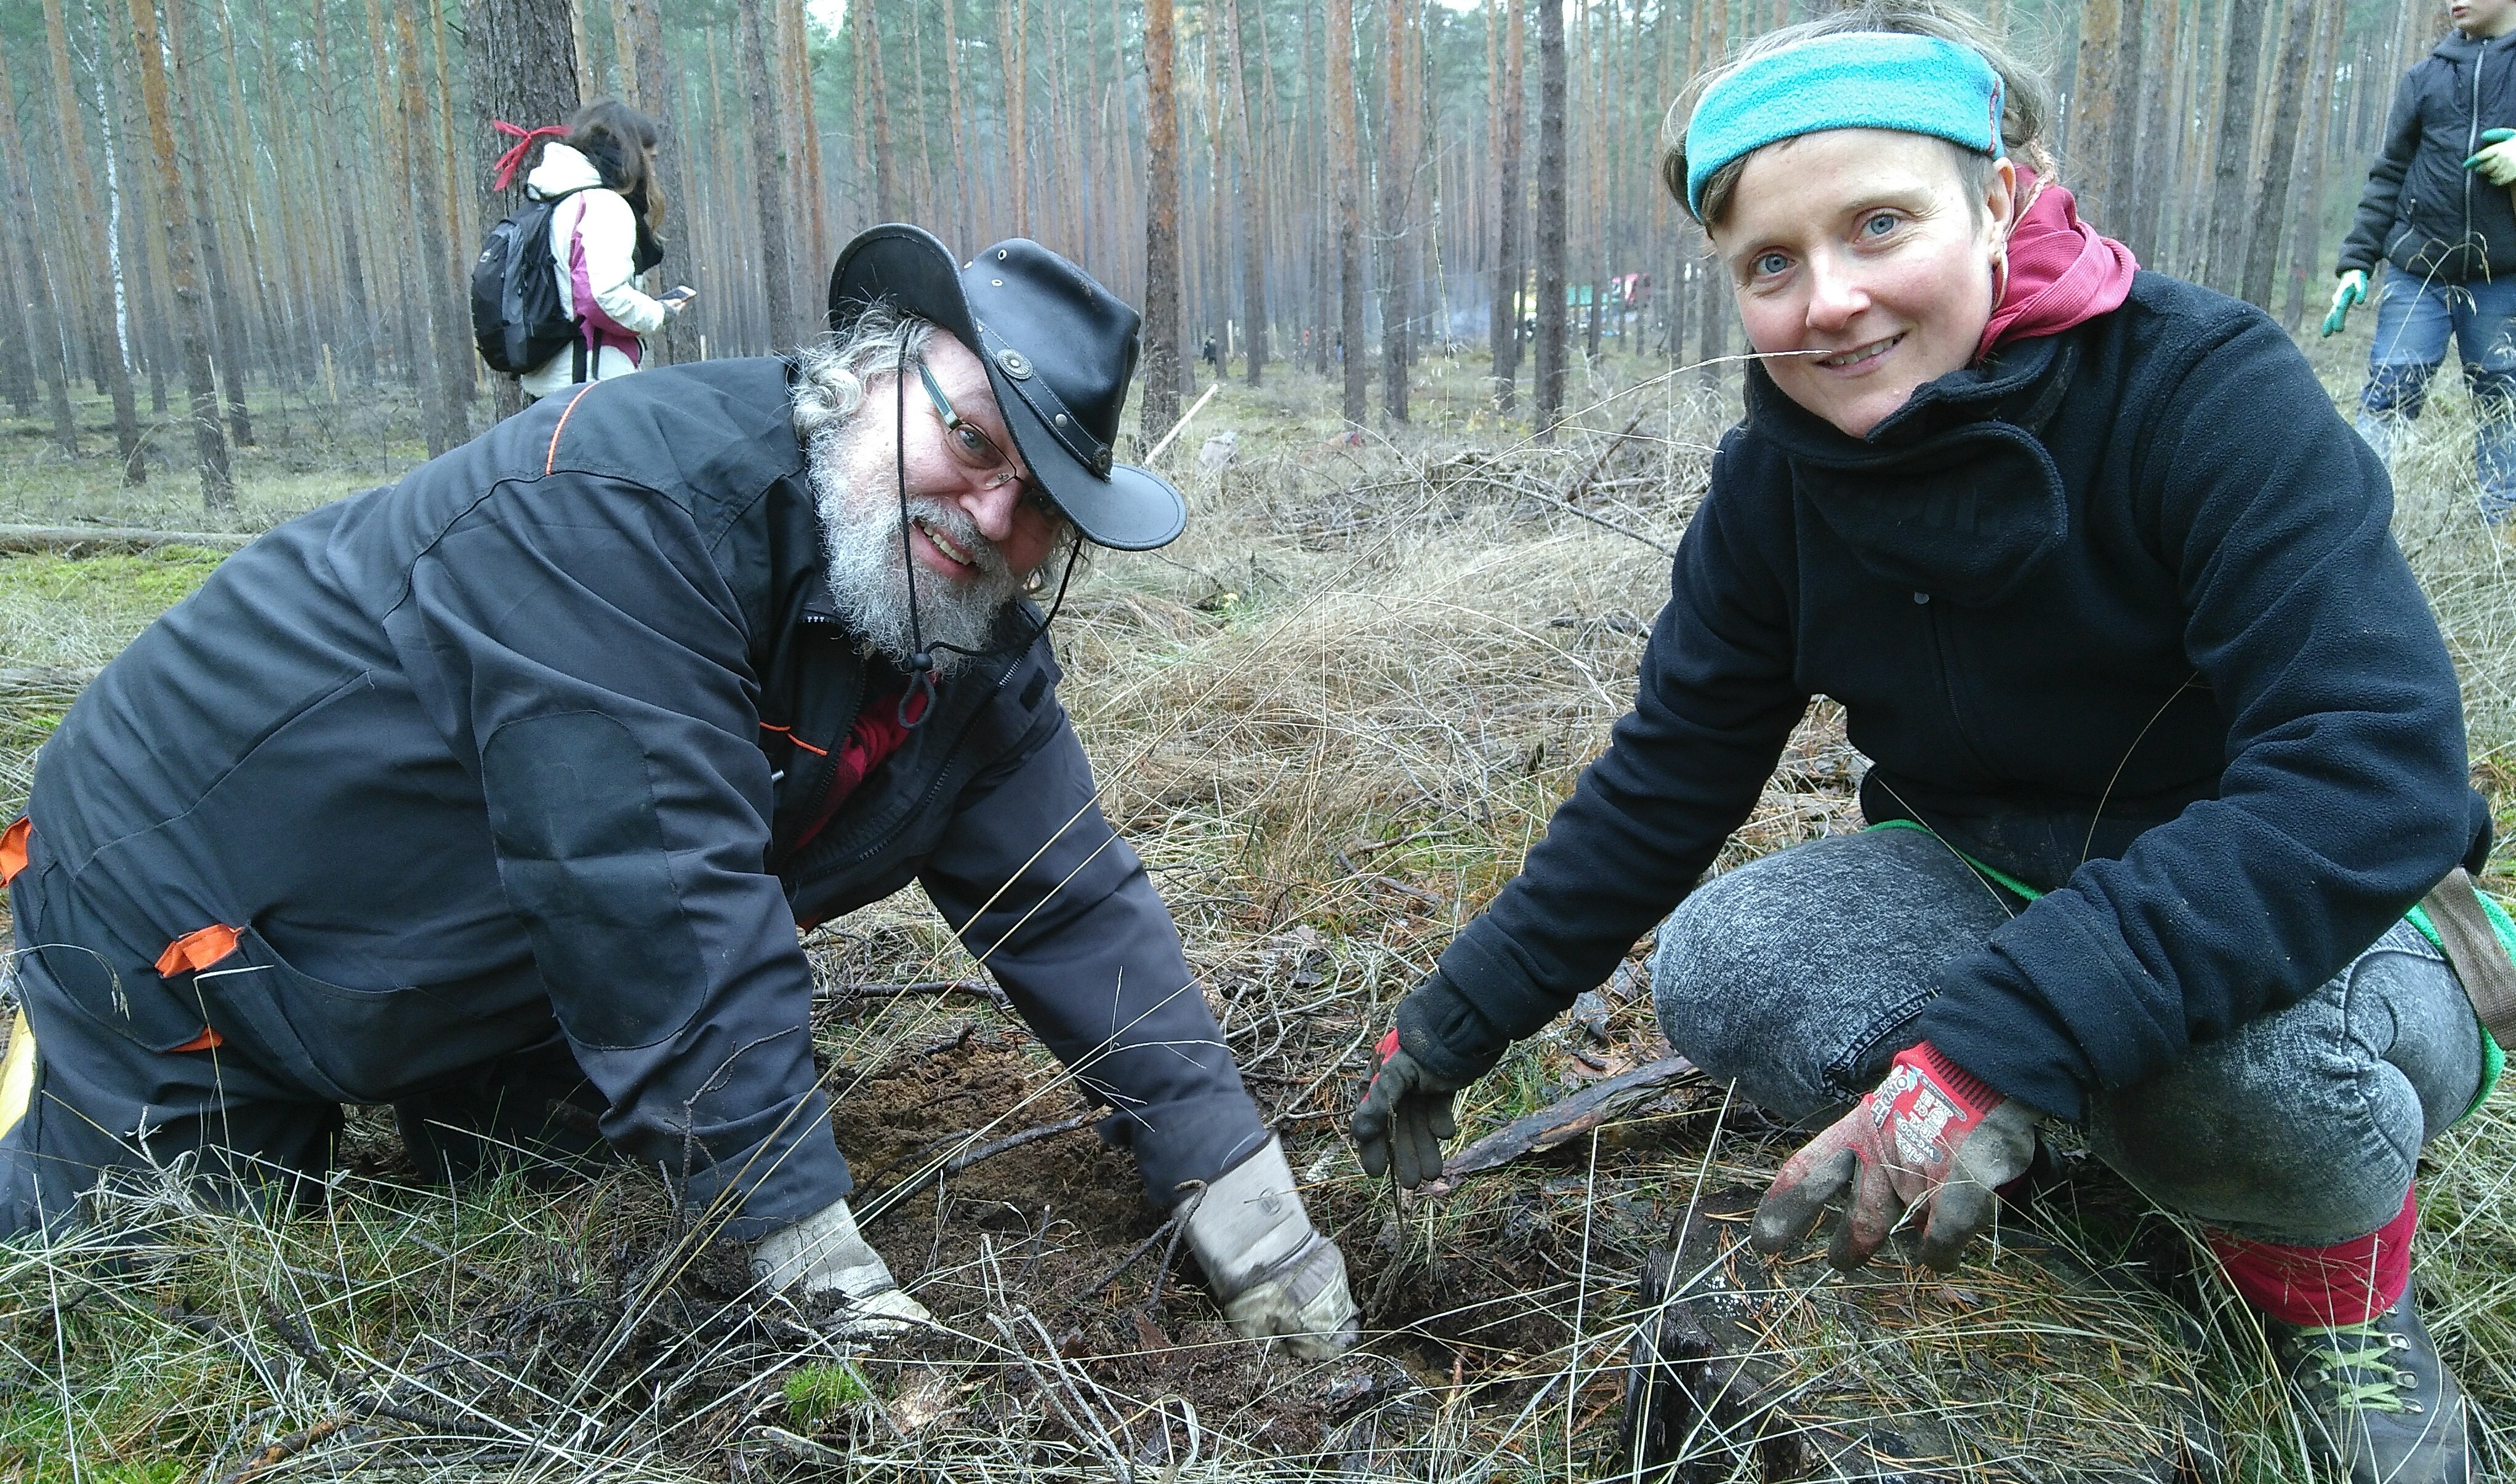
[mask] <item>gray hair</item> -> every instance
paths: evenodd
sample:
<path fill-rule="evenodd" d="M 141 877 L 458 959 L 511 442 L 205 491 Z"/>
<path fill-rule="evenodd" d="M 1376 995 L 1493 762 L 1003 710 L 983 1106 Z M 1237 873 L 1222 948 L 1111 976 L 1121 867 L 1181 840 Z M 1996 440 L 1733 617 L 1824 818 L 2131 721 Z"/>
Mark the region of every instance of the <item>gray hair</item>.
<path fill-rule="evenodd" d="M 921 360 L 926 347 L 938 328 L 933 321 L 901 309 L 885 298 L 866 309 L 847 331 L 828 335 L 797 350 L 798 373 L 791 392 L 793 425 L 798 437 L 809 445 L 817 434 L 853 417 L 865 400 L 867 381 L 879 376 L 897 374 L 902 359 Z"/>

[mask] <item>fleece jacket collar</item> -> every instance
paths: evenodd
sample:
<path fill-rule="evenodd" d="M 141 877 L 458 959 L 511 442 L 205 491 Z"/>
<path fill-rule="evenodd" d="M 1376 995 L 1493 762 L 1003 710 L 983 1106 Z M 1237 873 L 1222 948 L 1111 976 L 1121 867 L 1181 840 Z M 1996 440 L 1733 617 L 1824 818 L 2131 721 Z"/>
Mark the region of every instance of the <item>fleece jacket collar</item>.
<path fill-rule="evenodd" d="M 2080 353 L 2077 337 L 2064 334 L 2020 342 L 1985 362 L 1928 383 L 1864 438 L 1852 438 L 1792 402 L 1758 365 L 1748 369 L 1748 433 L 1780 448 L 1788 462 L 1795 494 L 1842 540 L 1869 574 L 1926 597 L 1943 597 L 1963 606 L 1987 606 L 2012 597 L 2070 534 L 2069 510 L 2061 474 L 2039 437 L 2071 382 Z"/>

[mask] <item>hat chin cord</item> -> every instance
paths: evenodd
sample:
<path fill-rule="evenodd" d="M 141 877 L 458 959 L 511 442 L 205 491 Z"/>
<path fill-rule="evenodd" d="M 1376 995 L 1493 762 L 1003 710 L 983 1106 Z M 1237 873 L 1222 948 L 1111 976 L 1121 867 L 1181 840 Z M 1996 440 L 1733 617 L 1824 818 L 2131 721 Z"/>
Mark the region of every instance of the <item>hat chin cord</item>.
<path fill-rule="evenodd" d="M 905 481 L 905 449 L 904 436 L 908 350 L 903 338 L 895 373 L 895 469 L 911 633 L 911 652 L 907 661 L 908 684 L 899 701 L 898 720 L 903 730 L 914 730 L 931 714 L 936 695 L 934 648 L 946 649 L 967 658 L 980 658 L 985 652 L 938 639 L 932 646 L 924 641 L 919 614 L 909 505 Z M 1079 557 L 1083 538 L 1076 530 L 1053 603 L 1014 652 L 1020 653 L 1038 641 L 1060 610 Z"/>

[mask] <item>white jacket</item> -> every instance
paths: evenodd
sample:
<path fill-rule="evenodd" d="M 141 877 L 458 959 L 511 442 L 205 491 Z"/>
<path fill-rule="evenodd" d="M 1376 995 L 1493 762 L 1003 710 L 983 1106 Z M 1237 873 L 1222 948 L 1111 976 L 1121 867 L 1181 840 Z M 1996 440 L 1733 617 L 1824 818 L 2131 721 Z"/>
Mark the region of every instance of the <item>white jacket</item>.
<path fill-rule="evenodd" d="M 545 145 L 541 161 L 526 179 L 529 193 L 545 198 L 575 190 L 554 208 L 550 237 L 561 305 L 572 315 L 579 314 L 571 251 L 581 241 L 586 281 L 595 305 L 622 329 L 642 336 L 661 328 L 668 313 L 662 304 L 636 287 L 632 265 L 638 229 L 634 212 L 622 195 L 602 186 L 598 169 L 578 150 L 555 140 Z M 574 352 L 569 348 L 522 378 L 522 389 L 528 396 L 544 396 L 571 384 Z M 619 344 L 603 344 L 588 372 L 591 380 L 607 379 L 636 371 L 639 362 Z"/>

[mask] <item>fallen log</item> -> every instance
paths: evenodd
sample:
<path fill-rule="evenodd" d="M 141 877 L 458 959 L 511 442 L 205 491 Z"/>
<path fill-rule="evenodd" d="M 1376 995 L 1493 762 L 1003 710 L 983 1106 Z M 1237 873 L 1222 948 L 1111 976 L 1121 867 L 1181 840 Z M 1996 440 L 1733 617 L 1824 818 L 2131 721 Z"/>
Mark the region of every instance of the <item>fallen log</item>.
<path fill-rule="evenodd" d="M 1425 1186 L 1427 1194 L 1445 1193 L 1464 1176 L 1489 1171 L 1527 1155 L 1558 1147 L 1608 1123 L 1655 1093 L 1698 1071 L 1686 1056 L 1674 1054 L 1593 1084 L 1570 1096 L 1520 1119 L 1481 1138 L 1446 1162 L 1441 1179 Z"/>
<path fill-rule="evenodd" d="M 0 524 L 0 554 L 111 555 L 140 553 L 170 546 L 187 546 L 218 551 L 234 551 L 255 539 L 248 533 L 178 532 L 130 527 L 51 526 Z"/>

